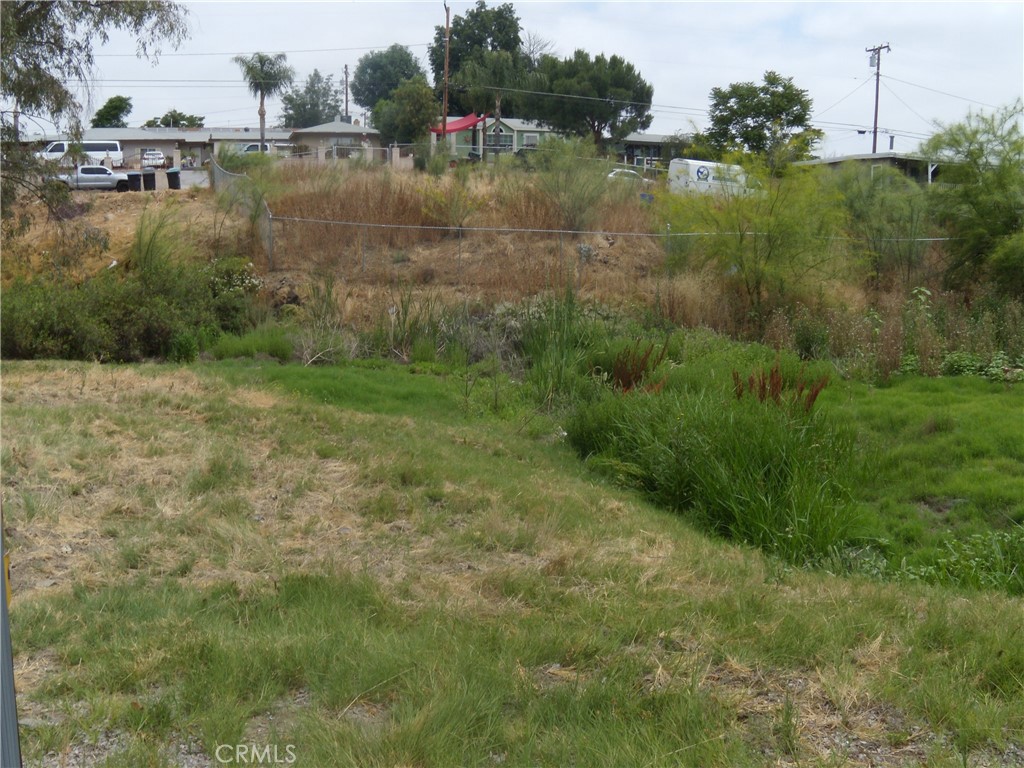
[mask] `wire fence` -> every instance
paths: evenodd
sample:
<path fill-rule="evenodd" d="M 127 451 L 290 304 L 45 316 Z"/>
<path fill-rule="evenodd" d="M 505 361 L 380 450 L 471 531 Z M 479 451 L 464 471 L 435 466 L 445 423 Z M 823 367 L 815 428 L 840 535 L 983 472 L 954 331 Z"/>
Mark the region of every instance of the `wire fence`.
<path fill-rule="evenodd" d="M 224 195 L 248 216 L 255 236 L 266 254 L 269 272 L 279 269 L 303 271 L 329 267 L 348 275 L 380 276 L 409 261 L 404 249 L 446 241 L 455 252 L 455 273 L 445 275 L 445 280 L 469 286 L 478 281 L 472 276 L 473 264 L 486 259 L 489 271 L 500 270 L 512 278 L 532 272 L 545 275 L 543 282 L 549 282 L 550 275 L 571 269 L 577 280 L 587 266 L 613 255 L 600 252 L 604 245 L 625 240 L 644 243 L 648 253 L 670 254 L 699 239 L 729 237 L 757 238 L 761 233 L 754 231 L 673 231 L 667 223 L 662 231 L 652 232 L 492 226 L 468 226 L 417 224 L 274 215 L 258 185 L 247 175 L 230 172 L 212 160 L 211 184 L 218 195 Z M 945 237 L 872 238 L 872 243 L 911 243 L 923 245 L 951 240 Z M 863 241 L 855 237 L 832 236 L 821 240 L 831 243 Z"/>
<path fill-rule="evenodd" d="M 226 196 L 231 205 L 236 205 L 246 213 L 253 227 L 253 231 L 267 256 L 269 270 L 273 270 L 275 266 L 273 216 L 262 192 L 256 184 L 249 176 L 228 171 L 218 164 L 216 159 L 211 159 L 211 184 L 216 194 Z"/>

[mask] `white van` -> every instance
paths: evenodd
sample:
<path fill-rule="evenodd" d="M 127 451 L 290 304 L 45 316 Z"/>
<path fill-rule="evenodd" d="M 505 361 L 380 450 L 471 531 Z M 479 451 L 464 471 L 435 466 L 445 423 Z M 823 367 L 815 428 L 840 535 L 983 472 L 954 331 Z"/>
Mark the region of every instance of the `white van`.
<path fill-rule="evenodd" d="M 748 193 L 746 175 L 741 166 L 697 160 L 675 158 L 670 161 L 668 173 L 669 190 L 676 193 L 721 194 L 743 195 Z"/>
<path fill-rule="evenodd" d="M 103 140 L 105 141 L 84 141 L 79 144 L 80 150 L 88 157 L 90 164 L 103 165 L 109 165 L 113 167 L 122 167 L 124 163 L 123 152 L 119 141 Z M 62 140 L 52 142 L 43 150 L 36 153 L 36 157 L 51 161 L 60 161 L 65 158 L 68 152 L 75 144 L 69 141 Z"/>

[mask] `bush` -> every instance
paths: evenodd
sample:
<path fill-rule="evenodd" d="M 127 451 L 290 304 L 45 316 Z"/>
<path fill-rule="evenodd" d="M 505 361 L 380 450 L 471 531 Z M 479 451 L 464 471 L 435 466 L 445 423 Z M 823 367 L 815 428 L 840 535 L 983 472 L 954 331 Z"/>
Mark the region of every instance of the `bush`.
<path fill-rule="evenodd" d="M 128 362 L 167 357 L 186 362 L 198 354 L 199 338 L 211 337 L 220 325 L 209 271 L 188 261 L 187 254 L 181 254 L 168 217 L 143 215 L 124 268 L 115 271 L 107 270 L 79 284 L 43 280 L 33 283 L 18 281 L 5 290 L 2 310 L 3 334 L 0 350 L 8 358 L 54 358 Z M 236 313 L 221 313 L 227 319 L 236 317 Z M 220 296 L 233 295 L 232 291 L 223 291 Z"/>
<path fill-rule="evenodd" d="M 579 453 L 619 480 L 644 489 L 656 502 L 690 515 L 706 529 L 762 549 L 795 564 L 819 563 L 850 544 L 858 533 L 858 517 L 848 491 L 852 470 L 854 435 L 804 406 L 753 397 L 725 400 L 717 393 L 670 393 L 659 395 L 609 395 L 574 412 L 567 426 L 569 440 Z"/>

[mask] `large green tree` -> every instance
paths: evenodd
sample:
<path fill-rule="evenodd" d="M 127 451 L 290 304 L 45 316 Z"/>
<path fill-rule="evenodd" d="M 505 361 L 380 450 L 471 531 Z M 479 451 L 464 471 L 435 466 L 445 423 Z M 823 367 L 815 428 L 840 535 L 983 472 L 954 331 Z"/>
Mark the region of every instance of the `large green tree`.
<path fill-rule="evenodd" d="M 240 68 L 251 93 L 260 100 L 258 112 L 260 133 L 260 152 L 265 151 L 265 137 L 266 115 L 265 101 L 267 97 L 283 94 L 293 81 L 295 72 L 287 63 L 286 54 L 280 53 L 272 55 L 258 52 L 248 56 L 236 56 L 232 59 Z"/>
<path fill-rule="evenodd" d="M 721 154 L 737 151 L 741 151 L 764 156 L 773 170 L 788 162 L 810 158 L 814 147 L 822 137 L 822 132 L 809 126 L 813 103 L 806 91 L 795 86 L 791 78 L 785 78 L 771 70 L 764 74 L 763 83 L 746 82 L 734 83 L 725 88 L 713 88 L 710 95 L 709 126 L 705 136 L 709 144 Z"/>
<path fill-rule="evenodd" d="M 1024 297 L 1024 190 L 1024 137 L 1021 126 L 1024 115 L 1024 103 L 1018 99 L 1016 103 L 991 113 L 969 113 L 962 122 L 945 126 L 922 146 L 922 153 L 939 164 L 941 184 L 929 190 L 933 211 L 952 238 L 946 245 L 950 258 L 945 276 L 950 287 L 968 288 L 974 284 L 990 280 L 1004 293 Z"/>
<path fill-rule="evenodd" d="M 122 128 L 127 127 L 127 116 L 132 112 L 132 101 L 130 97 L 115 95 L 106 101 L 104 105 L 96 111 L 91 121 L 91 127 L 96 128 L 109 127 Z"/>
<path fill-rule="evenodd" d="M 10 215 L 11 205 L 22 191 L 40 192 L 38 162 L 19 142 L 19 127 L 14 116 L 15 111 L 26 119 L 42 119 L 66 126 L 71 137 L 81 136 L 80 114 L 81 108 L 71 84 L 88 80 L 94 63 L 94 48 L 107 42 L 111 29 L 129 32 L 136 39 L 138 56 L 156 59 L 163 41 L 176 47 L 187 35 L 187 11 L 180 4 L 155 0 L 132 0 L 81 2 L 74 0 L 4 0 L 0 6 L 0 96 L 17 109 L 0 114 L 0 146 L 4 159 L 0 205 L 5 219 Z"/>
<path fill-rule="evenodd" d="M 424 75 L 423 69 L 407 47 L 395 44 L 385 50 L 368 53 L 360 58 L 355 69 L 350 86 L 353 99 L 357 104 L 372 110 L 381 99 L 387 99 L 400 84 L 407 80 Z"/>
<path fill-rule="evenodd" d="M 379 131 L 382 143 L 386 144 L 391 143 L 409 144 L 425 139 L 438 114 L 439 106 L 433 92 L 423 76 L 418 76 L 402 83 L 394 90 L 389 98 L 379 100 L 372 112 L 373 125 Z"/>
<path fill-rule="evenodd" d="M 201 116 L 187 114 L 175 109 L 170 109 L 163 116 L 151 118 L 143 124 L 146 127 L 169 127 L 200 128 L 204 126 L 205 118 Z"/>
<path fill-rule="evenodd" d="M 572 57 L 562 60 L 549 56 L 542 57 L 536 76 L 536 86 L 531 90 L 544 92 L 529 96 L 525 109 L 530 116 L 557 131 L 582 137 L 591 137 L 598 146 L 619 140 L 629 133 L 648 128 L 653 120 L 650 111 L 654 88 L 644 80 L 632 64 L 617 56 L 606 57 L 602 54 L 592 58 L 586 51 L 577 50 Z"/>
<path fill-rule="evenodd" d="M 463 15 L 453 17 L 450 26 L 448 52 L 449 56 L 448 67 L 450 81 L 455 79 L 464 65 L 484 52 L 502 51 L 519 58 L 522 54 L 522 43 L 520 22 L 511 3 L 506 3 L 489 9 L 483 0 L 477 0 L 476 5 Z M 434 43 L 428 47 L 428 59 L 436 87 L 439 93 L 443 87 L 445 66 L 445 28 L 438 25 L 435 29 Z M 469 112 L 472 107 L 458 90 L 449 90 L 449 112 Z"/>
<path fill-rule="evenodd" d="M 330 122 L 342 112 L 341 95 L 330 76 L 324 76 L 315 68 L 307 78 L 302 88 L 294 87 L 282 96 L 283 109 L 280 118 L 282 124 L 291 128 L 306 128 Z"/>

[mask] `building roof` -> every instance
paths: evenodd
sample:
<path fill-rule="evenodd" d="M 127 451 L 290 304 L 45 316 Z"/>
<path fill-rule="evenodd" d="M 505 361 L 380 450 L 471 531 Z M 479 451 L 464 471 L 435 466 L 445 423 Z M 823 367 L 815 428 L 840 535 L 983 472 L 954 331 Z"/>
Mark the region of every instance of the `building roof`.
<path fill-rule="evenodd" d="M 479 116 L 472 114 L 462 117 L 448 117 L 446 121 L 441 125 L 429 128 L 431 132 L 437 134 L 446 134 L 457 133 L 474 127 L 481 122 L 487 119 L 487 115 L 483 116 Z"/>
<path fill-rule="evenodd" d="M 925 162 L 929 159 L 921 155 L 889 151 L 884 152 L 868 153 L 818 158 L 796 162 L 794 165 L 826 165 L 837 164 L 849 161 L 880 161 L 884 160 Z"/>
<path fill-rule="evenodd" d="M 379 131 L 364 125 L 354 124 L 341 120 L 340 117 L 331 122 L 311 127 L 300 129 L 296 129 L 289 132 L 290 137 L 301 136 L 305 134 L 370 135 L 379 135 Z"/>
<path fill-rule="evenodd" d="M 187 143 L 205 143 L 211 141 L 235 141 L 242 142 L 259 141 L 259 129 L 247 127 L 241 128 L 179 128 L 159 127 L 111 128 L 90 128 L 83 131 L 83 140 L 111 140 L 144 142 L 154 140 Z M 267 141 L 286 141 L 291 135 L 291 130 L 267 129 L 264 136 Z M 67 132 L 39 137 L 31 136 L 27 140 L 45 142 L 68 139 Z"/>
<path fill-rule="evenodd" d="M 627 144 L 664 144 L 675 139 L 675 135 L 645 134 L 645 133 L 631 132 L 621 139 L 620 143 Z"/>

